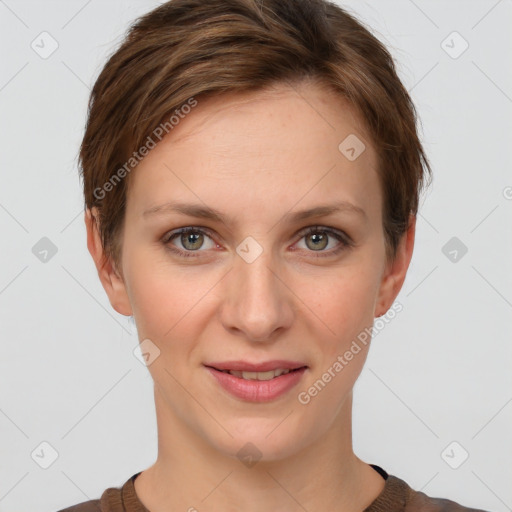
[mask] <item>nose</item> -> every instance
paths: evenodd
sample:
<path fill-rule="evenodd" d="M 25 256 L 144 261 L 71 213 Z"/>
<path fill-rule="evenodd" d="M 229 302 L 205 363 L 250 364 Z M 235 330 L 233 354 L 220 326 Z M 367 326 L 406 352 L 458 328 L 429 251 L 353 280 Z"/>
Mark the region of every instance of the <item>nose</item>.
<path fill-rule="evenodd" d="M 253 262 L 237 256 L 234 261 L 233 266 L 227 277 L 220 314 L 222 324 L 229 331 L 253 342 L 274 342 L 277 336 L 292 325 L 295 307 L 293 307 L 294 295 L 287 286 L 283 267 L 273 261 L 271 252 L 263 251 Z"/>

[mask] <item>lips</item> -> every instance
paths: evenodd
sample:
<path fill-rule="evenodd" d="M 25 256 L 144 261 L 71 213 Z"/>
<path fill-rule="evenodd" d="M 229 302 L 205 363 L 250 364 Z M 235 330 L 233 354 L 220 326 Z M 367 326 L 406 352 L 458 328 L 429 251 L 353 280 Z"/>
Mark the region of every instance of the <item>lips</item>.
<path fill-rule="evenodd" d="M 304 366 L 295 369 L 287 369 L 287 373 L 272 377 L 263 372 L 251 372 L 241 371 L 242 377 L 235 376 L 230 372 L 239 373 L 235 370 L 221 370 L 205 365 L 205 368 L 211 376 L 220 386 L 232 396 L 247 402 L 270 402 L 286 395 L 301 381 L 308 367 Z M 271 367 L 279 366 L 282 362 L 271 361 L 264 364 L 267 368 L 271 362 Z M 261 368 L 262 364 L 257 365 L 252 365 L 252 368 L 257 367 Z M 273 374 L 273 370 L 268 370 L 268 373 Z M 245 362 L 243 368 L 249 367 Z M 294 362 L 292 366 L 298 366 Z"/>
<path fill-rule="evenodd" d="M 273 360 L 260 363 L 252 363 L 245 361 L 215 362 L 204 365 L 210 374 L 221 387 L 235 397 L 250 402 L 266 402 L 274 400 L 284 395 L 297 385 L 302 378 L 308 367 L 301 362 L 280 360 Z"/>

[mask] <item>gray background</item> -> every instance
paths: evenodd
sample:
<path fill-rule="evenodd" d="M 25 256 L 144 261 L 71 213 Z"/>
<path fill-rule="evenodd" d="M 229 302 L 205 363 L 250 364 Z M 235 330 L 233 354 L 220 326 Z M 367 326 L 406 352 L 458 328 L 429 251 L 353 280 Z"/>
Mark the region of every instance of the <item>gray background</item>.
<path fill-rule="evenodd" d="M 341 3 L 363 20 L 390 49 L 398 64 L 399 72 L 417 106 L 422 122 L 424 143 L 434 168 L 434 183 L 420 206 L 415 254 L 399 300 L 405 309 L 374 338 L 367 364 L 355 387 L 354 450 L 363 460 L 380 465 L 422 492 L 494 511 L 512 510 L 512 371 L 512 272 L 512 199 L 511 149 L 512 73 L 510 69 L 512 0 L 436 1 L 351 1 Z M 100 495 L 106 487 L 119 485 L 134 473 L 151 465 L 156 456 L 156 428 L 151 380 L 148 371 L 132 353 L 138 342 L 134 325 L 111 308 L 87 251 L 76 157 L 83 130 L 89 91 L 107 56 L 120 41 L 130 21 L 161 3 L 147 0 L 90 0 L 44 1 L 0 0 L 0 174 L 0 221 L 1 225 L 0 306 L 1 346 L 0 373 L 0 511 L 53 511 Z M 50 51 L 53 39 L 59 46 L 50 56 L 39 54 Z M 46 236 L 58 251 L 51 253 Z"/>

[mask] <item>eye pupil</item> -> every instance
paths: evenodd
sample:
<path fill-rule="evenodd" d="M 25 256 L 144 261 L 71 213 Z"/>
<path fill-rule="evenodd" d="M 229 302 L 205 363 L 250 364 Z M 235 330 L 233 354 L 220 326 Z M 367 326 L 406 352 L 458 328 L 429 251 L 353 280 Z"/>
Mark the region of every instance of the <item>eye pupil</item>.
<path fill-rule="evenodd" d="M 182 243 L 185 248 L 190 250 L 197 249 L 202 246 L 202 239 L 203 235 L 199 233 L 183 233 L 181 239 Z M 194 246 L 194 245 L 199 240 L 201 240 L 199 244 Z M 188 247 L 189 242 L 193 245 L 192 247 Z"/>
<path fill-rule="evenodd" d="M 312 233 L 309 237 L 305 237 L 307 241 L 312 240 L 314 240 L 313 245 L 313 247 L 309 247 L 309 243 L 307 243 L 308 247 L 308 248 L 319 249 L 317 248 L 324 249 L 327 245 L 327 238 L 328 238 L 325 233 L 322 232 Z"/>

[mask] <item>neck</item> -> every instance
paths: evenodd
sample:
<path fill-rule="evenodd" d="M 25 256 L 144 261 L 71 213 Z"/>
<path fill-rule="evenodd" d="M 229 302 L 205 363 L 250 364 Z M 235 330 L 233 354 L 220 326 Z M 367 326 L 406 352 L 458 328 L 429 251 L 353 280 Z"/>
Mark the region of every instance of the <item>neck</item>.
<path fill-rule="evenodd" d="M 381 492 L 385 483 L 381 476 L 353 453 L 351 423 L 352 393 L 348 396 L 335 420 L 326 433 L 303 448 L 284 458 L 269 461 L 263 458 L 252 464 L 244 464 L 237 457 L 224 453 L 212 445 L 182 422 L 167 405 L 155 385 L 155 400 L 158 430 L 158 458 L 152 466 L 140 474 L 135 481 L 135 490 L 141 502 L 152 512 L 175 509 L 190 511 L 206 509 L 212 512 L 243 510 L 247 512 L 259 512 L 263 510 L 286 510 L 290 512 L 301 512 L 325 509 L 343 512 L 357 512 L 366 508 Z"/>

